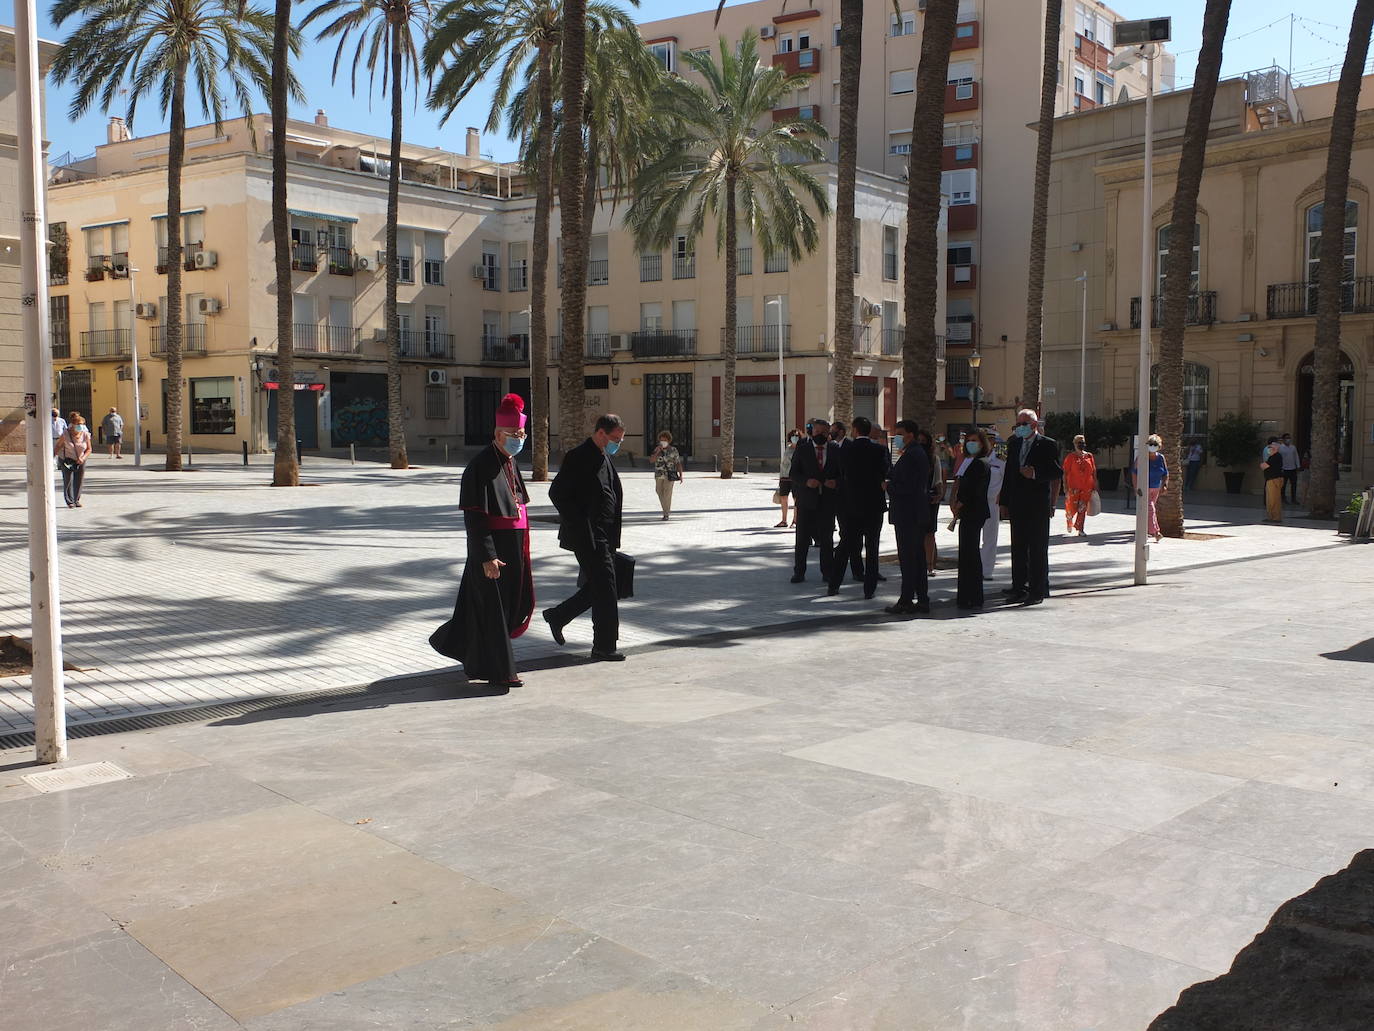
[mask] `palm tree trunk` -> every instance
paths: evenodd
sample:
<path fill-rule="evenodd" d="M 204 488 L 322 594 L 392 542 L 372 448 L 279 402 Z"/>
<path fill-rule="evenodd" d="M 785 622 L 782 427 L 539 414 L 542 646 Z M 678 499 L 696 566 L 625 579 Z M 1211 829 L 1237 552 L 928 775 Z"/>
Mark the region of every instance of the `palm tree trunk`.
<path fill-rule="evenodd" d="M 863 19 L 863 0 L 841 0 L 840 114 L 835 219 L 834 349 L 835 353 L 834 418 L 849 423 L 853 415 L 854 361 L 854 248 L 855 185 L 857 166 L 857 140 Z"/>
<path fill-rule="evenodd" d="M 903 379 L 902 416 L 930 428 L 936 417 L 936 320 L 941 257 L 938 236 L 941 201 L 941 163 L 943 143 L 944 99 L 950 53 L 958 12 L 958 0 L 930 0 L 926 10 L 918 73 L 908 183 L 908 222 L 904 253 L 904 301 L 907 323 L 902 355 Z"/>
<path fill-rule="evenodd" d="M 564 6 L 561 91 L 563 115 L 559 195 L 563 252 L 562 300 L 563 318 L 560 372 L 560 433 L 565 445 L 570 445 L 586 431 L 584 363 L 587 274 L 587 247 L 583 230 L 584 208 L 584 148 L 582 144 L 584 125 L 586 21 L 586 0 L 568 0 Z"/>
<path fill-rule="evenodd" d="M 1342 284 L 1344 265 L 1345 214 L 1355 122 L 1363 69 L 1374 24 L 1374 0 L 1357 0 L 1330 128 L 1319 256 L 1314 357 L 1313 413 L 1310 479 L 1307 500 L 1312 517 L 1332 518 L 1336 510 L 1336 486 L 1339 438 L 1339 381 Z"/>
<path fill-rule="evenodd" d="M 272 139 L 272 211 L 277 319 L 277 346 L 278 390 L 271 402 L 277 405 L 277 438 L 274 456 L 273 486 L 299 486 L 299 469 L 295 444 L 293 308 L 287 192 L 286 140 L 288 112 L 289 38 L 291 31 L 291 0 L 276 0 L 272 62 L 271 109 Z"/>
<path fill-rule="evenodd" d="M 1208 0 L 1204 15 L 1202 38 L 1179 161 L 1165 263 L 1159 357 L 1159 382 L 1155 428 L 1162 438 L 1169 463 L 1175 474 L 1183 460 L 1183 377 L 1186 311 L 1192 286 L 1192 247 L 1198 195 L 1204 170 L 1208 132 L 1221 64 L 1223 45 L 1232 0 Z M 1184 535 L 1183 476 L 1172 475 L 1157 504 L 1161 533 L 1178 539 Z M 1152 303 L 1149 297 L 1141 297 L 1141 306 Z M 1139 401 L 1148 405 L 1148 397 Z"/>
<path fill-rule="evenodd" d="M 737 330 L 737 283 L 738 259 L 737 240 L 736 175 L 728 170 L 725 177 L 725 222 L 726 236 L 724 338 L 722 347 L 724 367 L 721 392 L 721 419 L 720 460 L 721 478 L 728 479 L 733 476 L 736 408 Z M 780 332 L 777 344 L 781 352 L 783 340 Z"/>
<path fill-rule="evenodd" d="M 387 27 L 390 35 L 391 109 L 391 134 L 385 235 L 388 260 L 384 314 L 387 331 L 388 350 L 387 359 L 388 441 L 391 469 L 408 469 L 402 392 L 400 327 L 397 300 L 399 261 L 397 250 L 399 192 L 403 120 L 401 27 L 393 22 Z"/>
<path fill-rule="evenodd" d="M 1022 405 L 1040 411 L 1041 376 L 1043 333 L 1043 308 L 1048 200 L 1061 37 L 1062 0 L 1047 0 L 1045 12 L 1041 89 L 1033 195 L 1031 237 L 1029 258 L 1025 348 L 1023 364 Z"/>
<path fill-rule="evenodd" d="M 169 115 L 169 143 L 167 181 L 167 310 L 164 317 L 167 375 L 166 390 L 166 452 L 165 467 L 169 472 L 182 470 L 183 362 L 183 341 L 184 309 L 182 279 L 184 266 L 181 212 L 182 174 L 185 151 L 185 97 L 187 68 L 184 62 L 175 71 Z"/>
<path fill-rule="evenodd" d="M 547 304 L 547 276 L 549 260 L 549 231 L 552 202 L 553 148 L 553 94 L 550 44 L 544 43 L 539 48 L 537 74 L 539 113 L 535 217 L 532 242 L 530 294 L 531 298 L 531 405 L 533 409 L 532 438 L 532 480 L 547 481 L 549 462 L 549 418 Z"/>

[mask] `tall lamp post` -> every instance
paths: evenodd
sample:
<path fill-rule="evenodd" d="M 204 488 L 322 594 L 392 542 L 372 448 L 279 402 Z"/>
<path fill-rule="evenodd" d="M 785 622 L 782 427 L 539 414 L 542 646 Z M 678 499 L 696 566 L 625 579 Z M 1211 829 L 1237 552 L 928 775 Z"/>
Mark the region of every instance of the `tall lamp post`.
<path fill-rule="evenodd" d="M 1082 314 L 1080 342 L 1080 395 L 1079 399 L 1080 433 L 1085 433 L 1085 400 L 1087 309 L 1088 271 L 1084 270 L 1074 281 L 1082 283 Z"/>
<path fill-rule="evenodd" d="M 129 280 L 131 333 L 130 343 L 131 357 L 131 372 L 133 392 L 134 462 L 135 467 L 141 466 L 142 452 L 141 401 L 138 356 L 138 345 L 136 328 L 137 322 L 136 314 L 137 308 L 135 284 L 135 276 L 140 270 L 128 266 L 127 275 Z"/>
<path fill-rule="evenodd" d="M 1134 585 L 1147 584 L 1149 452 L 1145 445 L 1149 432 L 1149 400 L 1151 337 L 1153 306 L 1151 295 L 1152 245 L 1152 214 L 1154 61 L 1159 52 L 1159 44 L 1171 39 L 1171 23 L 1168 17 L 1115 23 L 1114 46 L 1131 48 L 1114 57 L 1108 64 L 1109 70 L 1119 70 L 1142 58 L 1146 65 L 1140 273 L 1141 283 L 1138 400 L 1135 483 L 1137 512 L 1135 534 Z"/>
<path fill-rule="evenodd" d="M 974 381 L 971 391 L 973 424 L 975 431 L 979 425 L 979 404 L 981 400 L 980 375 L 980 370 L 982 358 L 981 354 L 976 349 L 968 356 L 968 362 L 974 377 Z"/>
<path fill-rule="evenodd" d="M 780 451 L 780 476 L 787 476 L 787 441 L 785 385 L 784 353 L 782 303 L 779 295 L 765 302 L 765 314 L 770 307 L 776 309 L 778 368 L 778 376 Z"/>

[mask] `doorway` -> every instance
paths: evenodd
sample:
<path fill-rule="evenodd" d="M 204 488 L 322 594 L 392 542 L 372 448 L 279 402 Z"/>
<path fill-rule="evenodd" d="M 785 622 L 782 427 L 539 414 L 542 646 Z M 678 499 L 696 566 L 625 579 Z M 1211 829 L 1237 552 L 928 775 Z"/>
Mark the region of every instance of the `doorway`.
<path fill-rule="evenodd" d="M 94 418 L 91 410 L 92 400 L 92 372 L 87 369 L 58 370 L 58 399 L 57 406 L 63 419 L 67 418 L 70 412 L 77 411 L 87 419 L 88 425 L 99 423 Z"/>
<path fill-rule="evenodd" d="M 647 374 L 644 378 L 645 437 L 644 442 L 645 454 L 649 453 L 655 445 L 658 434 L 665 430 L 672 434 L 674 446 L 685 459 L 692 455 L 692 409 L 693 375 L 689 373 L 663 373 L 659 374 Z"/>
<path fill-rule="evenodd" d="M 466 446 L 484 446 L 492 440 L 494 422 L 502 391 L 502 379 L 498 377 L 465 377 L 463 383 L 465 442 Z"/>
<path fill-rule="evenodd" d="M 1353 461 L 1355 397 L 1355 380 L 1353 362 L 1342 350 L 1340 356 L 1338 382 L 1339 411 L 1338 420 L 1338 464 L 1341 469 L 1350 469 Z M 1314 355 L 1310 351 L 1300 364 L 1297 376 L 1296 391 L 1294 439 L 1300 453 L 1306 455 L 1311 449 L 1313 415 L 1314 373 Z"/>
<path fill-rule="evenodd" d="M 295 430 L 302 449 L 318 449 L 318 417 L 319 393 L 312 390 L 294 390 Z M 275 449 L 277 440 L 278 412 L 277 390 L 265 391 L 268 409 L 267 416 L 269 447 Z"/>

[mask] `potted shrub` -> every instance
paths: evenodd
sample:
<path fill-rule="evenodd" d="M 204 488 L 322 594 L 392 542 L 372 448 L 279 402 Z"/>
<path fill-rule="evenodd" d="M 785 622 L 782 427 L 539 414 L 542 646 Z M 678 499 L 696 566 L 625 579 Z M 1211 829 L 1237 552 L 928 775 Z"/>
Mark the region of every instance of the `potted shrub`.
<path fill-rule="evenodd" d="M 1208 450 L 1215 464 L 1223 469 L 1227 493 L 1241 494 L 1245 470 L 1260 462 L 1261 440 L 1261 424 L 1251 419 L 1246 411 L 1238 413 L 1227 412 L 1212 425 L 1208 438 Z"/>
<path fill-rule="evenodd" d="M 1338 533 L 1344 535 L 1353 535 L 1357 525 L 1363 502 L 1363 493 L 1355 492 L 1351 496 L 1346 509 L 1338 514 Z"/>
<path fill-rule="evenodd" d="M 1054 412 L 1046 414 L 1041 428 L 1045 435 L 1057 441 L 1060 447 L 1061 454 L 1071 450 L 1073 438 L 1079 431 L 1079 416 L 1076 412 Z"/>

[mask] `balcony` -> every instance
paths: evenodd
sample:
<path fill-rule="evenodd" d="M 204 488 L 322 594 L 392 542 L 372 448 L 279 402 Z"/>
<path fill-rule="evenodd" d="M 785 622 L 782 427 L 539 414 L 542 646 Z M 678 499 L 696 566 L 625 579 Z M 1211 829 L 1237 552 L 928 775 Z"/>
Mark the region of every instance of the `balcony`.
<path fill-rule="evenodd" d="M 952 232 L 977 230 L 978 225 L 978 206 L 974 204 L 952 204 L 948 209 L 948 230 Z"/>
<path fill-rule="evenodd" d="M 350 276 L 354 274 L 354 256 L 352 248 L 331 246 L 327 249 L 328 255 L 328 273 L 336 275 L 346 275 Z"/>
<path fill-rule="evenodd" d="M 980 104 L 980 84 L 976 82 L 961 82 L 946 84 L 944 110 L 948 114 L 979 109 Z"/>
<path fill-rule="evenodd" d="M 821 65 L 819 49 L 813 47 L 806 49 L 781 53 L 777 53 L 772 56 L 772 67 L 783 67 L 788 75 L 805 74 L 818 74 Z"/>
<path fill-rule="evenodd" d="M 588 259 L 588 286 L 608 285 L 609 281 L 609 259 Z"/>
<path fill-rule="evenodd" d="M 672 278 L 675 280 L 695 278 L 696 272 L 695 253 L 682 255 L 674 255 L 672 265 Z"/>
<path fill-rule="evenodd" d="M 787 272 L 789 269 L 789 260 L 788 256 L 785 252 L 777 254 L 769 254 L 765 256 L 764 273 L 776 273 Z"/>
<path fill-rule="evenodd" d="M 945 171 L 978 167 L 980 144 L 976 142 L 957 142 L 952 144 L 947 143 L 943 146 L 941 168 Z"/>
<path fill-rule="evenodd" d="M 318 268 L 318 252 L 314 244 L 298 244 L 292 244 L 290 249 L 291 263 L 292 270 L 297 271 L 315 272 Z"/>
<path fill-rule="evenodd" d="M 980 39 L 980 29 L 979 22 L 975 20 L 956 23 L 955 35 L 950 48 L 953 51 L 972 49 L 978 48 L 981 44 Z"/>
<path fill-rule="evenodd" d="M 184 271 L 196 271 L 194 259 L 194 252 L 203 248 L 203 241 L 197 241 L 183 243 L 182 252 L 184 256 L 183 267 Z M 169 264 L 169 248 L 165 245 L 160 245 L 157 249 L 157 261 L 154 272 L 161 275 L 167 273 Z"/>
<path fill-rule="evenodd" d="M 125 279 L 129 278 L 129 270 L 130 264 L 128 252 L 117 252 L 111 256 L 109 274 L 112 279 Z"/>
<path fill-rule="evenodd" d="M 54 269 L 50 264 L 48 276 L 48 282 L 49 286 L 66 286 L 69 282 L 69 274 L 66 268 L 59 270 Z"/>
<path fill-rule="evenodd" d="M 479 280 L 484 291 L 495 292 L 500 292 L 500 266 L 484 261 L 474 267 L 474 278 Z"/>
<path fill-rule="evenodd" d="M 737 275 L 751 275 L 753 272 L 753 247 L 737 247 Z"/>
<path fill-rule="evenodd" d="M 1267 289 L 1266 317 L 1270 319 L 1313 317 L 1317 311 L 1318 288 L 1316 283 L 1296 282 L 1298 283 L 1270 284 Z M 1340 309 L 1342 314 L 1357 314 L 1374 312 L 1374 276 L 1364 276 L 1342 283 Z"/>
<path fill-rule="evenodd" d="M 697 331 L 693 329 L 646 329 L 630 334 L 631 351 L 635 358 L 651 358 L 691 356 L 696 354 Z"/>
<path fill-rule="evenodd" d="M 94 361 L 107 360 L 122 360 L 130 357 L 131 330 L 126 329 L 103 329 L 86 331 L 80 334 L 81 359 Z"/>
<path fill-rule="evenodd" d="M 50 321 L 50 336 L 52 355 L 52 359 L 71 359 L 71 342 L 70 323 L 64 320 L 60 321 Z"/>
<path fill-rule="evenodd" d="M 947 268 L 947 289 L 971 289 L 977 287 L 977 264 L 949 264 Z"/>
<path fill-rule="evenodd" d="M 507 336 L 484 334 L 482 338 L 482 361 L 489 364 L 528 365 L 530 356 L 528 336 L 518 334 Z"/>
<path fill-rule="evenodd" d="M 358 352 L 357 332 L 351 327 L 347 327 L 309 323 L 294 323 L 293 328 L 293 349 L 294 353 L 315 354 L 350 354 Z"/>
<path fill-rule="evenodd" d="M 1185 325 L 1212 325 L 1216 320 L 1216 291 L 1203 291 L 1188 295 L 1185 321 Z M 1131 300 L 1130 321 L 1131 328 L 1137 329 L 1141 328 L 1141 299 L 1134 296 Z M 1155 294 L 1152 298 L 1152 325 L 1157 327 L 1162 323 L 1163 307 L 1163 297 Z"/>
<path fill-rule="evenodd" d="M 881 354 L 885 356 L 896 356 L 902 354 L 906 333 L 904 325 L 897 327 L 886 327 L 881 330 Z"/>
<path fill-rule="evenodd" d="M 736 353 L 740 355 L 777 354 L 779 341 L 779 325 L 775 323 L 762 325 L 745 325 L 736 327 Z M 783 323 L 781 327 L 781 338 L 784 355 L 792 352 L 791 339 L 791 323 Z M 721 329 L 722 351 L 724 346 L 725 330 Z"/>
<path fill-rule="evenodd" d="M 956 356 L 946 358 L 945 369 L 946 399 L 968 400 L 970 395 L 973 382 L 973 374 L 967 356 Z"/>
<path fill-rule="evenodd" d="M 662 280 L 662 254 L 641 254 L 639 261 L 641 282 L 656 282 Z"/>
<path fill-rule="evenodd" d="M 959 345 L 971 344 L 975 338 L 975 325 L 973 321 L 951 321 L 947 320 L 945 337 L 949 343 Z"/>
<path fill-rule="evenodd" d="M 454 338 L 452 334 L 428 329 L 420 330 L 404 329 L 400 332 L 401 342 L 400 358 L 427 361 L 454 361 Z"/>
<path fill-rule="evenodd" d="M 529 290 L 529 271 L 527 262 L 522 261 L 517 264 L 512 264 L 508 271 L 508 288 L 511 292 Z"/>
<path fill-rule="evenodd" d="M 206 323 L 184 323 L 182 327 L 182 354 L 187 357 L 204 357 L 207 352 L 206 335 Z M 166 357 L 165 325 L 153 325 L 151 329 L 151 354 L 155 357 Z"/>
<path fill-rule="evenodd" d="M 109 260 L 109 255 L 93 255 L 88 256 L 88 264 L 85 276 L 87 282 L 93 282 L 105 279 L 105 270 Z"/>
<path fill-rule="evenodd" d="M 612 352 L 610 333 L 587 333 L 585 337 L 584 350 L 584 358 L 599 360 L 608 360 Z M 549 358 L 551 362 L 560 360 L 562 351 L 562 336 L 556 334 L 549 337 Z"/>

